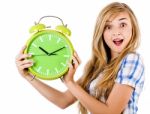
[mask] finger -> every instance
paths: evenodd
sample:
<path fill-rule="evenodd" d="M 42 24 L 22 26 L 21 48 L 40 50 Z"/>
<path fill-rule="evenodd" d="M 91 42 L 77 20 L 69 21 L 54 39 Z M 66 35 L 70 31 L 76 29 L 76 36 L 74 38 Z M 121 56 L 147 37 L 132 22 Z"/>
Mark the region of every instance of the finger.
<path fill-rule="evenodd" d="M 68 65 L 69 69 L 73 69 L 73 64 L 72 63 L 68 63 Z"/>
<path fill-rule="evenodd" d="M 73 56 L 72 59 L 72 65 L 76 70 L 79 65 L 79 63 L 77 59 L 75 59 L 77 58 Z"/>
<path fill-rule="evenodd" d="M 18 62 L 18 66 L 21 66 L 27 64 L 33 64 L 33 61 L 31 60 L 25 60 Z"/>
<path fill-rule="evenodd" d="M 78 55 L 76 51 L 74 51 L 74 56 L 77 60 L 80 65 L 81 61 L 81 60 Z"/>
<path fill-rule="evenodd" d="M 19 53 L 16 57 L 16 60 L 20 59 L 19 58 L 23 53 L 26 47 L 26 46 L 27 45 L 23 46 Z"/>
<path fill-rule="evenodd" d="M 19 56 L 15 59 L 19 61 L 26 59 L 27 57 L 31 57 L 33 55 L 29 54 L 22 54 L 18 55 Z"/>
<path fill-rule="evenodd" d="M 69 65 L 69 69 L 68 70 L 67 75 L 72 76 L 75 72 L 76 70 L 71 63 L 67 64 Z"/>
<path fill-rule="evenodd" d="M 26 45 L 24 45 L 20 51 L 19 54 L 23 54 L 24 50 L 26 49 Z"/>
<path fill-rule="evenodd" d="M 63 83 L 64 81 L 64 77 L 62 77 L 64 76 L 60 77 L 60 79 Z"/>
<path fill-rule="evenodd" d="M 32 66 L 34 64 L 25 64 L 21 66 L 18 68 L 21 70 L 23 70 Z"/>

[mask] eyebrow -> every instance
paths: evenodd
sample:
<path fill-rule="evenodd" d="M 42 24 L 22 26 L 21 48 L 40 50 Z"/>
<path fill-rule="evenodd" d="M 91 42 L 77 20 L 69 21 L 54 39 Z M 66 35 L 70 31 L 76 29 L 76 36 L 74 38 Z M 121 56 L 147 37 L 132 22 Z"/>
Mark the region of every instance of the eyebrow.
<path fill-rule="evenodd" d="M 119 21 L 123 20 L 127 20 L 127 18 L 120 18 Z M 106 22 L 113 22 L 108 20 L 107 20 Z"/>
<path fill-rule="evenodd" d="M 127 19 L 128 18 L 120 18 L 119 21 Z"/>

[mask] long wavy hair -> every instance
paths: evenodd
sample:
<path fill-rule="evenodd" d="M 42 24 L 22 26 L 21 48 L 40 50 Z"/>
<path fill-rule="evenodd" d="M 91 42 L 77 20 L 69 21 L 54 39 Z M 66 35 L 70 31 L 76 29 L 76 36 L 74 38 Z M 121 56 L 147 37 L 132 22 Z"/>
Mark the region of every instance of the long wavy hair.
<path fill-rule="evenodd" d="M 126 53 L 133 52 L 138 48 L 140 34 L 137 20 L 135 15 L 129 6 L 124 3 L 114 2 L 103 8 L 102 10 L 98 16 L 97 19 L 93 36 L 92 49 L 92 54 L 90 59 L 85 66 L 84 70 L 83 75 L 79 83 L 83 89 L 89 93 L 89 85 L 92 80 L 96 79 L 97 76 L 102 72 L 103 72 L 103 78 L 97 84 L 95 89 L 96 93 L 94 97 L 99 100 L 101 101 L 101 97 L 104 97 L 106 101 L 112 89 L 115 82 L 114 83 L 115 80 L 120 67 L 120 63 L 124 56 L 128 54 Z M 103 36 L 104 29 L 106 24 L 106 21 L 113 16 L 117 15 L 118 14 L 122 12 L 127 12 L 131 20 L 132 28 L 132 34 L 131 39 L 127 45 L 125 49 L 122 50 L 122 51 L 116 59 L 111 60 L 111 56 L 109 47 L 108 47 L 104 41 Z M 79 110 L 81 114 L 87 114 L 87 109 L 79 102 Z"/>

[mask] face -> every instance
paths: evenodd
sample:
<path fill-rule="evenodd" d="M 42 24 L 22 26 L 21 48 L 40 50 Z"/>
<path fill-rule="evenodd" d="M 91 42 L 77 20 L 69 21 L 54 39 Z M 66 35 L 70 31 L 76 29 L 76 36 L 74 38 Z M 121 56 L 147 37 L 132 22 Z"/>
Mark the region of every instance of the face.
<path fill-rule="evenodd" d="M 132 26 L 130 18 L 128 14 L 129 13 L 123 12 L 120 13 L 116 16 L 115 17 L 113 16 L 109 19 L 107 20 L 104 31 L 103 35 L 104 39 L 105 42 L 110 49 L 111 51 L 111 58 L 113 58 L 117 57 L 120 52 L 126 47 L 130 40 L 132 35 Z"/>

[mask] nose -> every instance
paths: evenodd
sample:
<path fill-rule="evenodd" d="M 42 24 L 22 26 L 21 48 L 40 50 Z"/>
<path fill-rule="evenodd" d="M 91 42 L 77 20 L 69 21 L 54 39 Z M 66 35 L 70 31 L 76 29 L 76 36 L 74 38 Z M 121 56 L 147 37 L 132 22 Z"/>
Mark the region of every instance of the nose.
<path fill-rule="evenodd" d="M 112 31 L 112 35 L 114 36 L 118 36 L 121 35 L 121 32 L 119 28 L 114 28 Z"/>

